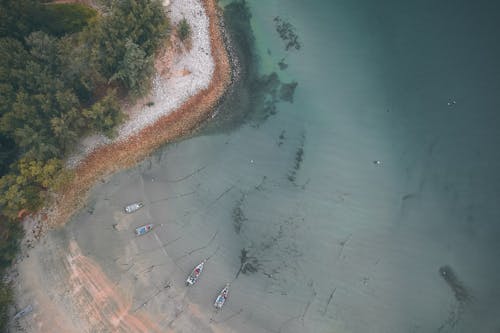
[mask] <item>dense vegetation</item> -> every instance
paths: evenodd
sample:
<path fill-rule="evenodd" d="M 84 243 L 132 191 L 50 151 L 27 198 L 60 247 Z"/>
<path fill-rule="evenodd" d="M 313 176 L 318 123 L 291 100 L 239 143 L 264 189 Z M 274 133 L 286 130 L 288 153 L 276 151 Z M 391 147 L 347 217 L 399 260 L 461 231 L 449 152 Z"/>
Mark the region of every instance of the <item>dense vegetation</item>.
<path fill-rule="evenodd" d="M 189 24 L 185 18 L 184 18 L 178 23 L 177 28 L 178 34 L 181 41 L 184 41 L 189 38 L 189 37 L 191 33 L 191 28 Z"/>
<path fill-rule="evenodd" d="M 79 138 L 93 132 L 101 132 L 108 136 L 114 136 L 114 129 L 124 118 L 117 99 L 128 96 L 135 99 L 147 92 L 153 68 L 153 57 L 163 38 L 167 35 L 169 27 L 160 0 L 102 0 L 102 13 L 97 13 L 94 9 L 78 4 L 44 4 L 36 0 L 0 0 L 0 273 L 13 259 L 21 232 L 16 220 L 25 212 L 35 211 L 43 204 L 51 190 L 58 189 L 71 176 L 64 168 L 63 160 L 72 149 Z M 0 295 L 9 295 L 2 292 L 4 286 L 0 284 Z M 0 317 L 3 310 L 0 305 Z M 9 298 L 1 296 L 0 300 Z"/>

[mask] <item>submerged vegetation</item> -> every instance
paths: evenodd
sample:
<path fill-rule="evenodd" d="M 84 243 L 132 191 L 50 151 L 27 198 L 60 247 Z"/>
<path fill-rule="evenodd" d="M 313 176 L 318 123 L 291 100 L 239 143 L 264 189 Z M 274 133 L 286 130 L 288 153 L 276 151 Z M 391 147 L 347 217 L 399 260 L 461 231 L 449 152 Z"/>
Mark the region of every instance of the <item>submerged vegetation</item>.
<path fill-rule="evenodd" d="M 295 27 L 290 23 L 281 18 L 282 17 L 277 16 L 272 20 L 274 21 L 276 30 L 280 36 L 280 37 L 285 43 L 285 50 L 287 51 L 291 49 L 299 50 L 301 48 L 301 44 L 297 35 Z"/>
<path fill-rule="evenodd" d="M 302 133 L 299 145 L 296 150 L 295 155 L 294 165 L 292 170 L 290 172 L 287 177 L 290 182 L 294 183 L 296 179 L 297 175 L 298 170 L 299 171 L 304 158 L 304 152 L 305 138 L 305 133 Z"/>
<path fill-rule="evenodd" d="M 17 221 L 24 213 L 36 211 L 45 201 L 49 193 L 61 187 L 72 175 L 64 169 L 64 159 L 72 150 L 78 139 L 87 134 L 98 132 L 110 137 L 115 134 L 114 128 L 124 120 L 118 101 L 123 98 L 135 98 L 145 94 L 148 90 L 153 69 L 153 57 L 161 42 L 168 34 L 169 26 L 160 0 L 113 0 L 103 1 L 102 13 L 81 4 L 44 4 L 35 0 L 0 1 L 0 212 L 0 274 L 13 259 L 20 233 Z"/>
<path fill-rule="evenodd" d="M 232 57 L 236 59 L 233 63 L 233 68 L 237 79 L 230 88 L 231 93 L 226 95 L 220 104 L 216 113 L 217 117 L 205 126 L 203 133 L 209 133 L 232 130 L 247 122 L 256 127 L 260 126 L 265 121 L 278 113 L 279 104 L 283 102 L 293 103 L 294 96 L 298 83 L 294 81 L 288 83 L 282 81 L 278 73 L 274 72 L 263 74 L 259 72 L 259 58 L 256 53 L 255 40 L 251 23 L 251 12 L 247 2 L 243 0 L 236 0 L 225 6 L 223 11 L 225 27 L 230 37 L 230 48 Z M 288 67 L 284 57 L 279 67 L 282 71 Z"/>

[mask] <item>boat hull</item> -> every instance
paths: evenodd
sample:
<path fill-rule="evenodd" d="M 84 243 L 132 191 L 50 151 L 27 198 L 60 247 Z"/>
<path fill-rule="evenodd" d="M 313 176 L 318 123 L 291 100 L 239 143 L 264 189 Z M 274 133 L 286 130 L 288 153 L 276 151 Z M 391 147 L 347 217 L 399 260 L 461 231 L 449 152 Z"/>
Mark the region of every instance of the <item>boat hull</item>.
<path fill-rule="evenodd" d="M 225 285 L 227 286 L 223 288 L 217 297 L 214 303 L 214 307 L 219 310 L 220 309 L 222 309 L 228 297 L 229 285 Z"/>
<path fill-rule="evenodd" d="M 129 213 L 128 214 L 136 212 L 138 210 L 144 206 L 145 205 L 141 202 L 137 202 L 130 204 L 124 207 L 124 208 L 125 213 Z"/>
<path fill-rule="evenodd" d="M 153 229 L 154 225 L 152 224 L 148 224 L 139 227 L 135 229 L 135 232 L 137 236 L 143 235 L 147 233 Z"/>
<path fill-rule="evenodd" d="M 196 266 L 186 280 L 186 286 L 191 286 L 195 284 L 198 280 L 202 272 L 204 267 L 205 261 L 202 261 L 201 263 Z"/>

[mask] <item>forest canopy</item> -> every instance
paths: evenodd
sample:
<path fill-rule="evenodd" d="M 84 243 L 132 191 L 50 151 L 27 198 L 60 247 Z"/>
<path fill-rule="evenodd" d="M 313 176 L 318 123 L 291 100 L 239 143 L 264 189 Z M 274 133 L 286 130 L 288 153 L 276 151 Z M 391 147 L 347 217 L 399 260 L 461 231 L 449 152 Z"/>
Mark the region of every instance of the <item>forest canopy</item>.
<path fill-rule="evenodd" d="M 12 243 L 18 239 L 19 229 L 15 224 L 20 212 L 37 210 L 45 201 L 49 192 L 60 187 L 72 176 L 64 167 L 64 161 L 80 137 L 97 131 L 111 137 L 115 134 L 115 127 L 125 119 L 120 109 L 119 100 L 125 98 L 133 99 L 145 94 L 150 87 L 154 55 L 169 32 L 169 25 L 160 0 L 103 0 L 98 10 L 79 4 L 52 4 L 34 0 L 0 0 L 0 232 L 0 272 L 12 259 Z"/>

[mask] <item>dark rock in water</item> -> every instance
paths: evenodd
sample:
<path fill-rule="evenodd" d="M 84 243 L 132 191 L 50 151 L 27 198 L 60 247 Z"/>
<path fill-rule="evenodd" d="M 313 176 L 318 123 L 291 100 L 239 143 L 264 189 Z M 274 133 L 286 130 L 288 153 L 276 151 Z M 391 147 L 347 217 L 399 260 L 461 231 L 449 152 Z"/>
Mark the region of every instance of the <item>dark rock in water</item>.
<path fill-rule="evenodd" d="M 278 142 L 278 146 L 284 145 L 283 144 L 285 139 L 285 135 L 286 131 L 284 130 L 282 130 L 282 132 L 280 134 Z"/>
<path fill-rule="evenodd" d="M 273 72 L 267 75 L 263 75 L 256 80 L 253 84 L 253 89 L 262 91 L 269 95 L 268 99 L 275 100 L 279 88 L 281 83 L 278 76 L 277 72 Z"/>
<path fill-rule="evenodd" d="M 276 30 L 280 36 L 281 39 L 286 43 L 285 50 L 294 49 L 298 50 L 302 47 L 298 39 L 298 36 L 295 31 L 295 27 L 290 23 L 282 19 L 282 18 L 278 16 L 273 19 L 275 24 Z"/>
<path fill-rule="evenodd" d="M 294 182 L 296 179 L 297 172 L 298 172 L 300 168 L 303 161 L 304 155 L 305 135 L 305 133 L 302 133 L 300 144 L 296 151 L 295 158 L 295 162 L 293 170 L 289 173 L 288 177 L 287 177 L 290 182 Z"/>
<path fill-rule="evenodd" d="M 298 84 L 297 82 L 293 82 L 286 84 L 282 84 L 280 88 L 280 99 L 287 102 L 293 103 L 293 99 L 295 90 Z"/>
<path fill-rule="evenodd" d="M 468 302 L 471 298 L 467 290 L 460 280 L 459 280 L 454 271 L 449 265 L 444 265 L 439 268 L 439 274 L 451 288 L 457 301 L 462 304 Z"/>
<path fill-rule="evenodd" d="M 288 68 L 288 64 L 284 62 L 285 58 L 282 58 L 278 64 L 278 65 L 280 69 L 280 70 L 284 70 Z"/>
<path fill-rule="evenodd" d="M 303 146 L 302 146 L 298 148 L 296 154 L 296 159 L 294 168 L 295 170 L 299 170 L 300 168 L 300 166 L 303 160 L 304 151 Z"/>
<path fill-rule="evenodd" d="M 405 194 L 407 195 L 402 196 L 401 200 L 404 201 L 415 198 L 418 195 L 415 193 L 408 193 L 410 194 Z"/>

